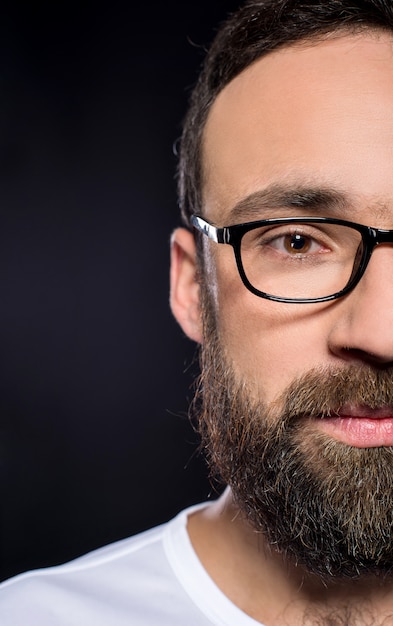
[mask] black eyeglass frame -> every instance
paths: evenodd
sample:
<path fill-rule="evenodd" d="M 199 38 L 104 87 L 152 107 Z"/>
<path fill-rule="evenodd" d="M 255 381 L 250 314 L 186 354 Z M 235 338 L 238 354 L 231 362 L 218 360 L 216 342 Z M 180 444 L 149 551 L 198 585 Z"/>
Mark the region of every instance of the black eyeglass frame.
<path fill-rule="evenodd" d="M 191 222 L 195 229 L 205 235 L 211 240 L 219 244 L 230 244 L 233 248 L 238 270 L 243 283 L 248 290 L 259 297 L 278 302 L 304 304 L 331 301 L 342 297 L 351 291 L 359 282 L 363 276 L 375 247 L 381 244 L 393 244 L 393 230 L 380 229 L 349 221 L 334 218 L 320 217 L 295 217 L 266 219 L 222 227 L 215 226 L 197 214 L 192 214 Z M 312 298 L 288 298 L 270 295 L 255 288 L 249 281 L 245 273 L 241 257 L 241 240 L 246 233 L 257 228 L 272 225 L 305 223 L 303 222 L 319 224 L 332 224 L 345 226 L 354 229 L 361 234 L 363 246 L 362 254 L 357 269 L 352 274 L 346 286 L 340 291 L 328 296 Z"/>

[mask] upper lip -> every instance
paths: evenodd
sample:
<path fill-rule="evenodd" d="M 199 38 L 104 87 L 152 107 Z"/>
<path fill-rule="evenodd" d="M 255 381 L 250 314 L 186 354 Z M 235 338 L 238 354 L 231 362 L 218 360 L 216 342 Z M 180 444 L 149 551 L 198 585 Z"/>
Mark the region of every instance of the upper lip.
<path fill-rule="evenodd" d="M 381 407 L 372 408 L 366 405 L 346 404 L 338 410 L 335 414 L 339 417 L 346 417 L 378 419 L 393 417 L 393 406 L 389 405 Z"/>

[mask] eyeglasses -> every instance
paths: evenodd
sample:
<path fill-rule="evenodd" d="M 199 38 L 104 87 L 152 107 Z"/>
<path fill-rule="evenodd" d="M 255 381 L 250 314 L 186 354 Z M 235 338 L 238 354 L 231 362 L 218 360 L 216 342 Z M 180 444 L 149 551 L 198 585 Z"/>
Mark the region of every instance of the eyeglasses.
<path fill-rule="evenodd" d="M 320 217 L 300 217 L 268 219 L 219 228 L 197 215 L 192 215 L 191 220 L 194 227 L 213 241 L 220 244 L 230 244 L 233 248 L 239 273 L 244 284 L 251 292 L 260 297 L 275 301 L 290 303 L 310 303 L 330 301 L 342 297 L 357 285 L 365 271 L 375 246 L 384 243 L 393 244 L 393 230 L 378 229 L 344 220 Z"/>

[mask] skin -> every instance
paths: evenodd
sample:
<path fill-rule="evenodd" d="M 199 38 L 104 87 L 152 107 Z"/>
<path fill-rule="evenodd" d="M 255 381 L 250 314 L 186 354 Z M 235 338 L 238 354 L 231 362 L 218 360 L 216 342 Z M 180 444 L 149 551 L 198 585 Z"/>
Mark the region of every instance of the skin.
<path fill-rule="evenodd" d="M 204 217 L 220 226 L 259 218 L 255 209 L 235 220 L 230 211 L 239 201 L 272 184 L 333 188 L 345 197 L 344 206 L 318 214 L 339 217 L 376 227 L 393 229 L 393 41 L 390 35 L 370 32 L 357 35 L 345 35 L 323 41 L 288 47 L 270 54 L 250 66 L 221 91 L 212 107 L 205 128 L 203 149 L 204 171 Z M 313 304 L 281 304 L 258 298 L 245 288 L 238 275 L 231 247 L 206 242 L 205 254 L 208 279 L 215 305 L 218 329 L 226 354 L 239 378 L 246 380 L 256 398 L 272 404 L 294 378 L 315 367 L 367 364 L 377 368 L 391 367 L 393 362 L 393 251 L 391 245 L 381 245 L 374 252 L 365 274 L 359 284 L 350 294 L 334 302 Z M 248 614 L 269 626 L 283 623 L 300 624 L 305 608 L 323 603 L 335 607 L 341 600 L 361 606 L 365 599 L 377 607 L 378 620 L 393 610 L 393 589 L 374 580 L 325 587 L 299 568 L 291 567 L 267 548 L 238 513 L 229 489 L 212 508 L 194 515 L 188 524 L 191 540 L 206 569 L 228 597 Z M 199 288 L 196 278 L 196 254 L 193 236 L 183 228 L 174 233 L 172 244 L 171 303 L 173 313 L 187 335 L 198 343 L 203 341 L 199 304 Z M 330 431 L 327 424 L 322 425 L 331 436 L 345 442 L 349 436 L 336 422 Z M 363 407 L 350 407 L 349 414 L 366 418 L 369 412 Z M 290 215 L 315 214 L 302 209 Z M 316 420 L 312 428 L 322 428 L 320 420 Z M 348 446 L 358 444 L 348 439 Z"/>

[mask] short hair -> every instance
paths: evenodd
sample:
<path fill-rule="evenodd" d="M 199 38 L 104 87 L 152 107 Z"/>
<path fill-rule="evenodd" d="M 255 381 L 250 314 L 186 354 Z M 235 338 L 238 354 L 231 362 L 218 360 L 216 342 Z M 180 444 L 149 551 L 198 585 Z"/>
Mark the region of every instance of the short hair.
<path fill-rule="evenodd" d="M 239 10 L 232 14 L 219 30 L 206 57 L 198 80 L 191 96 L 188 112 L 185 118 L 179 148 L 178 185 L 179 203 L 183 221 L 186 226 L 190 227 L 190 215 L 202 212 L 202 192 L 203 178 L 201 149 L 204 126 L 210 109 L 219 92 L 234 78 L 259 58 L 281 47 L 287 46 L 303 40 L 312 40 L 342 31 L 357 32 L 368 28 L 393 31 L 393 0 L 248 0 Z"/>

